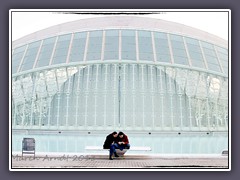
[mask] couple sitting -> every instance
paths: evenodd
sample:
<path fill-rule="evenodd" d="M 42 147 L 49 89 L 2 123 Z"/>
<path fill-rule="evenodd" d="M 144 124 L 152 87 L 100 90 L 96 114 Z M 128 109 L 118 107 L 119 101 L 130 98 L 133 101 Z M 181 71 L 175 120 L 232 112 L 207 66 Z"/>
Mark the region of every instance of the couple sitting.
<path fill-rule="evenodd" d="M 113 131 L 115 132 L 112 133 L 107 136 L 103 146 L 104 149 L 110 149 L 109 159 L 112 160 L 113 160 L 113 155 L 114 153 L 115 157 L 120 157 L 116 154 L 116 150 L 114 149 L 118 149 L 122 150 L 126 148 L 127 149 L 131 148 L 130 147 L 129 141 L 127 135 L 126 135 L 122 132 L 117 133 L 117 132 Z"/>

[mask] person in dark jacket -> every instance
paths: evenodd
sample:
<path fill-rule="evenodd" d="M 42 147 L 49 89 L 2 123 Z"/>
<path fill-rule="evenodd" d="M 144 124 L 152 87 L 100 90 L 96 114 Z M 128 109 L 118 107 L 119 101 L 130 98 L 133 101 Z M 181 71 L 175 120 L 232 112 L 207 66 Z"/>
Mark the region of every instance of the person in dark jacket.
<path fill-rule="evenodd" d="M 122 150 L 126 148 L 127 149 L 131 148 L 130 147 L 129 141 L 127 135 L 126 136 L 123 132 L 119 132 L 115 143 L 110 146 L 110 152 L 109 159 L 112 160 L 113 160 L 113 155 L 114 153 L 115 157 L 119 157 L 116 153 L 116 149 L 118 149 Z"/>
<path fill-rule="evenodd" d="M 116 142 L 117 142 L 116 139 L 117 141 L 117 137 L 118 135 L 116 131 L 114 131 L 114 132 L 110 134 L 107 136 L 103 146 L 103 149 L 110 149 L 110 146 Z"/>

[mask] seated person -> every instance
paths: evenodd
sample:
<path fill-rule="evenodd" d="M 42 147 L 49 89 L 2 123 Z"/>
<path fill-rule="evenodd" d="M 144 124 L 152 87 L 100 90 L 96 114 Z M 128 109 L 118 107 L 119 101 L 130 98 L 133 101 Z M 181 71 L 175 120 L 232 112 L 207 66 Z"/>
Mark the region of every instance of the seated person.
<path fill-rule="evenodd" d="M 103 146 L 103 149 L 110 149 L 110 146 L 116 142 L 117 142 L 117 137 L 118 135 L 116 131 L 113 132 L 107 136 Z"/>
<path fill-rule="evenodd" d="M 113 160 L 112 156 L 114 153 L 115 157 L 120 157 L 116 154 L 116 150 L 114 149 L 119 149 L 121 150 L 125 149 L 129 149 L 130 147 L 129 141 L 127 135 L 126 136 L 123 132 L 119 132 L 116 140 L 116 143 L 112 144 L 110 147 L 110 154 L 109 159 L 112 160 Z"/>

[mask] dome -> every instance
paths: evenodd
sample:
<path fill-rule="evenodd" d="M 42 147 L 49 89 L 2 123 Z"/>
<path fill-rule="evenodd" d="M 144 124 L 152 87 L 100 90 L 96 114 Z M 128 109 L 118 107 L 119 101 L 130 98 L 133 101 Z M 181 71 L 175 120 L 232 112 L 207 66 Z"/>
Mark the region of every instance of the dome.
<path fill-rule="evenodd" d="M 100 131 L 116 129 L 141 132 L 146 131 L 160 132 L 165 131 L 171 132 L 176 131 L 227 131 L 228 127 L 228 42 L 211 34 L 180 24 L 156 19 L 126 16 L 117 17 L 107 17 L 84 19 L 54 26 L 28 35 L 13 42 L 12 49 L 12 81 L 13 87 L 12 94 L 13 108 L 12 113 L 13 129 L 59 130 L 85 130 Z"/>

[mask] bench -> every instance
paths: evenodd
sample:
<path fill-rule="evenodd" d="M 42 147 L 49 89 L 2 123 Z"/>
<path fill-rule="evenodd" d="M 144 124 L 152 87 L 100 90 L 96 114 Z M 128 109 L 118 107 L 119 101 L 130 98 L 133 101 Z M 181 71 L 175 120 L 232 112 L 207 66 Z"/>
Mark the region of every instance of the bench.
<path fill-rule="evenodd" d="M 124 149 L 121 151 L 120 149 L 116 149 L 116 153 L 120 156 L 123 156 L 128 150 L 131 151 L 151 151 L 151 148 L 149 147 L 136 147 L 132 146 L 134 147 L 130 147 L 130 149 Z M 100 151 L 104 151 L 108 150 L 109 152 L 109 149 L 103 149 L 103 147 L 101 146 L 87 146 L 86 145 L 85 150 Z"/>

